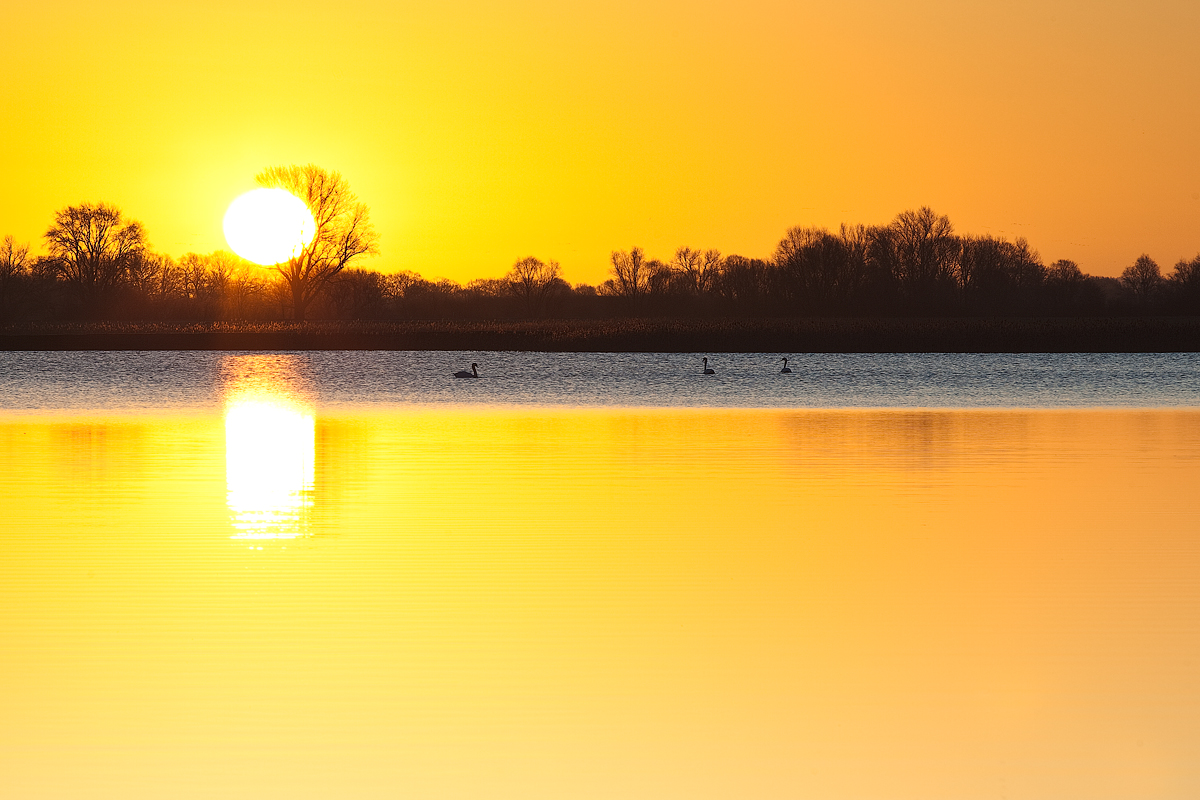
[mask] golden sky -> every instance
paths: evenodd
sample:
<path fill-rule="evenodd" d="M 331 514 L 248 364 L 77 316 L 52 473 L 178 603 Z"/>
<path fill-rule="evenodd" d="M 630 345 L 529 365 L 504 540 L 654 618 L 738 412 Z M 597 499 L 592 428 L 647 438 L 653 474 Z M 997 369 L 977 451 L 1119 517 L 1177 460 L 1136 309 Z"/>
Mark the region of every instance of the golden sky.
<path fill-rule="evenodd" d="M 342 172 L 372 211 L 384 254 L 367 265 L 464 280 L 499 275 L 526 254 L 561 261 L 568 281 L 600 281 L 612 249 L 639 245 L 661 259 L 683 244 L 766 257 L 790 224 L 885 223 L 902 209 L 926 204 L 950 216 L 960 232 L 1026 236 L 1047 261 L 1071 257 L 1091 274 L 1115 274 L 1146 251 L 1165 268 L 1200 251 L 1200 61 L 1194 53 L 1200 6 L 1191 0 L 1017 0 L 1005 3 L 952 0 L 709 0 L 606 0 L 278 2 L 220 0 L 183 5 L 149 1 L 6 3 L 0 52 L 0 233 L 37 243 L 56 209 L 83 201 L 111 201 L 146 225 L 154 248 L 175 256 L 225 247 L 220 222 L 227 206 L 268 165 L 312 162 Z"/>

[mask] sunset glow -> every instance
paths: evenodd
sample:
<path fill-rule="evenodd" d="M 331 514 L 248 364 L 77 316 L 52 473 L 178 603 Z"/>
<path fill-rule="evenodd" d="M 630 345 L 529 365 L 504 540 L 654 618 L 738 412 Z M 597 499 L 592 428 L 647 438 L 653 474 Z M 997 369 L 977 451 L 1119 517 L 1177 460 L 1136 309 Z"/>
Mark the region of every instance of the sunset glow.
<path fill-rule="evenodd" d="M 568 798 L 912 800 L 1200 799 L 1200 156 L 1200 0 L 575 0 L 237 1 L 7 3 L 0 59 L 0 705 L 0 798 Z"/>
<path fill-rule="evenodd" d="M 885 224 L 903 209 L 929 205 L 966 233 L 1025 236 L 1047 261 L 1072 258 L 1089 274 L 1116 275 L 1144 251 L 1165 267 L 1200 251 L 1200 160 L 1195 158 L 1200 62 L 1192 56 L 1200 4 L 1178 0 L 990 4 L 931 1 L 858 0 L 839 4 L 767 0 L 686 4 L 673 0 L 603 3 L 358 2 L 345 7 L 300 2 L 281 15 L 272 3 L 217 0 L 198 9 L 123 2 L 104 13 L 78 0 L 55 0 L 6 9 L 12 41 L 0 51 L 0 103 L 7 111 L 0 161 L 7 191 L 0 193 L 1 232 L 36 244 L 54 210 L 86 199 L 112 202 L 146 225 L 156 249 L 174 256 L 223 248 L 221 214 L 265 165 L 314 162 L 342 172 L 371 209 L 384 251 L 371 267 L 459 280 L 499 275 L 524 254 L 559 260 L 568 282 L 603 280 L 610 251 L 641 245 L 651 257 L 666 258 L 681 244 L 766 258 L 789 225 Z M 96 69 L 112 81 L 79 81 Z"/>

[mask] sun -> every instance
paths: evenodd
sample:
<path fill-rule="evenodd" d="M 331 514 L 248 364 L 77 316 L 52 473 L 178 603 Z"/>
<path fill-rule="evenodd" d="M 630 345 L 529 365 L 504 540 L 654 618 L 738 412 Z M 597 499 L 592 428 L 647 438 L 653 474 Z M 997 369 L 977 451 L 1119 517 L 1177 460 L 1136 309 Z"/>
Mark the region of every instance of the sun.
<path fill-rule="evenodd" d="M 223 227 L 226 240 L 234 252 L 245 259 L 261 265 L 272 265 L 287 261 L 300 253 L 312 241 L 315 231 L 315 223 L 312 215 L 304 202 L 284 189 L 276 188 L 251 190 L 236 198 L 230 205 L 224 217 Z"/>

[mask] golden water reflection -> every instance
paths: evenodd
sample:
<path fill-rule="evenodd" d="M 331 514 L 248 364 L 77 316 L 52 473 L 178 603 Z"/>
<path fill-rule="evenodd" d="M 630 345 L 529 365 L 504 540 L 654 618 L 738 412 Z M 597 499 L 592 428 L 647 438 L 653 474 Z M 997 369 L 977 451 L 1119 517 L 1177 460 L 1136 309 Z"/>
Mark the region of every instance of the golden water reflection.
<path fill-rule="evenodd" d="M 411 409 L 315 415 L 283 360 L 263 362 L 285 381 L 234 380 L 254 363 L 231 364 L 230 411 L 236 386 L 283 389 L 283 405 L 263 411 L 249 404 L 233 445 L 251 453 L 229 461 L 230 428 L 224 415 L 0 421 L 0 616 L 0 797 L 575 798 L 895 798 L 1192 798 L 1200 796 L 1200 516 L 1200 412 L 1063 412 Z M 244 487 L 253 530 L 315 534 L 272 547 L 260 540 L 230 546 L 231 489 Z M 276 444 L 248 445 L 269 426 Z"/>
<path fill-rule="evenodd" d="M 233 356 L 224 367 L 228 376 L 225 419 L 227 503 L 235 533 L 232 538 L 242 540 L 289 539 L 305 535 L 309 528 L 315 468 L 315 416 L 312 408 L 299 397 L 289 377 L 289 356 Z"/>

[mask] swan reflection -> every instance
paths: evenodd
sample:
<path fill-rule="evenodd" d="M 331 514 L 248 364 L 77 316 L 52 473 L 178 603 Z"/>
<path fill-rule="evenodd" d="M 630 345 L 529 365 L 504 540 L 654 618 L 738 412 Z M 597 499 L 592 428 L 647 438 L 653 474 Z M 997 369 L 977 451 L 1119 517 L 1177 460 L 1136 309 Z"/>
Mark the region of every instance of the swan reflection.
<path fill-rule="evenodd" d="M 236 539 L 283 539 L 301 537 L 307 532 L 314 479 L 315 419 L 311 410 L 287 397 L 256 389 L 230 395 L 225 412 L 227 497 Z"/>

